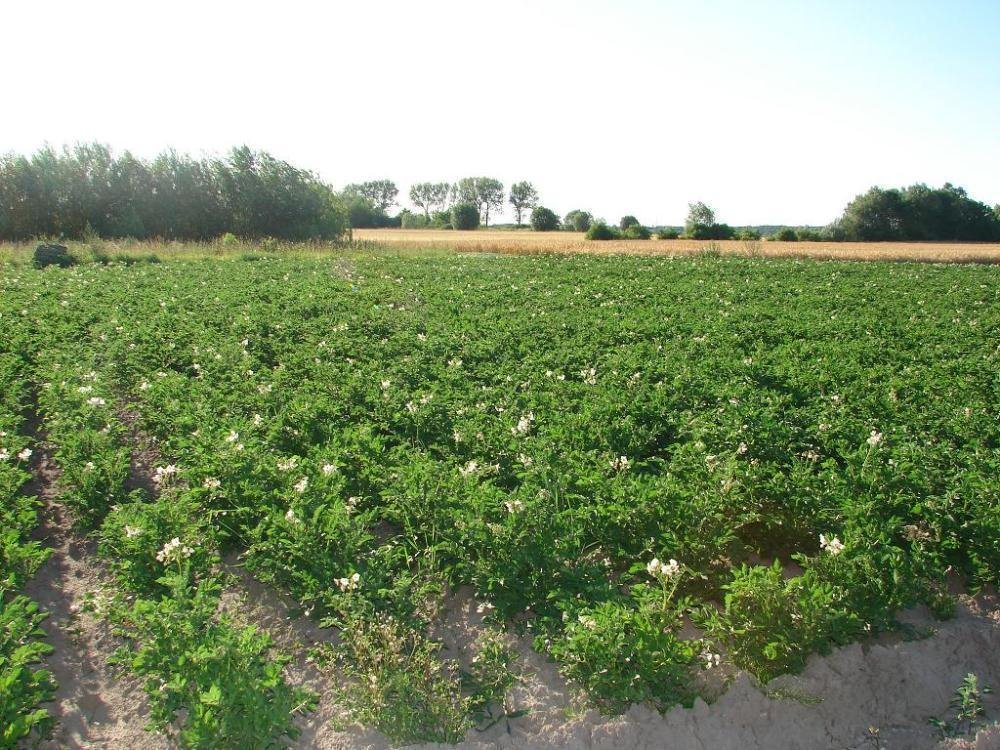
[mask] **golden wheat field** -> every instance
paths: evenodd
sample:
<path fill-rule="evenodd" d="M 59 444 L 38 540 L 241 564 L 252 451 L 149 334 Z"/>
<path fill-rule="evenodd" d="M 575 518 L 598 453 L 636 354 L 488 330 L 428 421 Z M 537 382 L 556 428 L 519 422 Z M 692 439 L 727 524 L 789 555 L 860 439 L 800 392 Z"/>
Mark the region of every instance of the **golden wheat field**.
<path fill-rule="evenodd" d="M 483 230 L 461 231 L 385 229 L 356 229 L 353 233 L 354 238 L 400 249 L 446 249 L 467 252 L 485 252 L 517 254 L 580 252 L 595 254 L 649 254 L 678 255 L 717 250 L 723 253 L 777 257 L 808 257 L 825 259 L 1000 263 L 1000 243 L 936 243 L 904 242 L 893 243 L 740 241 L 662 240 L 623 240 L 598 242 L 585 240 L 582 233 L 568 232 L 538 232 L 527 230 Z"/>

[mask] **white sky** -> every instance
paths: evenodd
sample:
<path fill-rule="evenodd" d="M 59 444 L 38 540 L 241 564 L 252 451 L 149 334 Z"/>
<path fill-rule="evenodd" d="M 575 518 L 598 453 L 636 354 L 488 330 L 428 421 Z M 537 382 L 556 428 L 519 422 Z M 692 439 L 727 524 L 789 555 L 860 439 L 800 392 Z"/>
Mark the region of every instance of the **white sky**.
<path fill-rule="evenodd" d="M 918 0 L 822 3 L 803 0 L 610 1 L 398 2 L 221 2 L 139 2 L 15 0 L 4 4 L 4 111 L 0 119 L 0 151 L 30 152 L 42 145 L 97 140 L 147 158 L 168 146 L 196 154 L 220 152 L 244 143 L 316 172 L 334 185 L 385 177 L 395 180 L 404 197 L 411 182 L 486 175 L 534 182 L 545 204 L 560 214 L 579 207 L 612 220 L 630 212 L 646 223 L 682 223 L 689 201 L 704 200 L 728 223 L 824 224 L 838 216 L 847 201 L 870 186 L 952 181 L 991 205 L 1000 199 L 1000 2 L 923 3 Z"/>

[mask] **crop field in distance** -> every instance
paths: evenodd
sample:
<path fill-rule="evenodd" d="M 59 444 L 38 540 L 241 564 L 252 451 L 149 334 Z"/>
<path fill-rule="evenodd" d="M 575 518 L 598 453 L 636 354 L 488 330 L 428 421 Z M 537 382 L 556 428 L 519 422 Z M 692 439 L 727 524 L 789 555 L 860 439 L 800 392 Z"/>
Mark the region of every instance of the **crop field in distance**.
<path fill-rule="evenodd" d="M 370 747 L 424 742 L 569 745 L 577 741 L 559 728 L 578 720 L 601 726 L 606 746 L 625 745 L 640 720 L 664 745 L 707 734 L 704 701 L 726 705 L 726 686 L 754 702 L 746 720 L 798 731 L 836 702 L 814 697 L 822 657 L 857 662 L 824 674 L 863 703 L 824 726 L 837 747 L 883 747 L 895 726 L 901 747 L 926 747 L 976 728 L 993 700 L 984 686 L 1000 678 L 997 610 L 984 606 L 1000 581 L 1000 269 L 987 264 L 834 263 L 766 255 L 943 260 L 1000 258 L 1000 246 L 719 243 L 723 251 L 686 255 L 707 244 L 678 241 L 605 243 L 596 255 L 573 233 L 372 231 L 354 237 L 391 250 L 157 245 L 74 250 L 84 262 L 67 268 L 32 269 L 22 245 L 0 254 L 0 579 L 0 678 L 7 693 L 8 747 L 53 735 L 56 746 L 102 737 L 109 746 L 141 746 L 86 722 L 73 730 L 75 671 L 56 668 L 71 653 L 86 653 L 93 672 L 111 657 L 124 703 L 105 698 L 112 717 L 134 714 L 147 748 Z M 954 620 L 968 630 L 924 675 L 913 660 L 889 669 L 873 695 L 851 687 L 864 659 L 916 653 Z M 556 706 L 537 685 L 543 678 L 570 697 Z M 67 602 L 49 621 L 32 601 Z"/>
<path fill-rule="evenodd" d="M 354 238 L 390 247 L 410 249 L 440 248 L 469 252 L 484 252 L 516 254 L 563 253 L 567 252 L 597 255 L 622 254 L 655 255 L 683 255 L 707 251 L 746 256 L 813 258 L 820 259 L 1000 263 L 1000 244 L 992 243 L 894 242 L 782 242 L 770 240 L 735 240 L 713 241 L 685 239 L 667 240 L 616 240 L 604 242 L 586 241 L 582 233 L 565 231 L 539 232 L 528 230 L 484 230 L 464 231 L 390 228 L 386 229 L 354 229 Z"/>

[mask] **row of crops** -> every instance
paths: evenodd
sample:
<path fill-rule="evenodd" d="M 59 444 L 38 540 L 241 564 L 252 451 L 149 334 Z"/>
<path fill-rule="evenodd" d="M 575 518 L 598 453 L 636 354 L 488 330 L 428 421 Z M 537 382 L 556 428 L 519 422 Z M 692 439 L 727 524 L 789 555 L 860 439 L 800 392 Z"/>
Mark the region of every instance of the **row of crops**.
<path fill-rule="evenodd" d="M 808 656 L 894 627 L 899 609 L 921 602 L 947 617 L 949 574 L 974 588 L 1000 580 L 998 476 L 998 284 L 992 268 L 759 261 L 742 259 L 370 257 L 343 261 L 266 258 L 47 270 L 3 269 L 0 309 L 14 381 L 33 393 L 63 476 L 63 499 L 82 529 L 94 534 L 116 587 L 92 604 L 125 638 L 119 660 L 145 682 L 155 725 L 186 746 L 264 747 L 295 735 L 294 717 L 310 710 L 315 698 L 288 682 L 268 637 L 220 608 L 231 552 L 256 577 L 293 596 L 305 612 L 339 634 L 340 646 L 319 657 L 341 671 L 338 699 L 356 720 L 375 725 L 395 741 L 456 739 L 496 719 L 512 677 L 505 631 L 526 635 L 605 711 L 646 700 L 661 708 L 694 700 L 703 670 L 742 668 L 763 680 L 801 668 Z M 487 617 L 469 665 L 459 669 L 430 637 L 446 591 L 469 586 Z M 126 491 L 133 444 L 126 413 L 157 443 L 151 489 Z"/>

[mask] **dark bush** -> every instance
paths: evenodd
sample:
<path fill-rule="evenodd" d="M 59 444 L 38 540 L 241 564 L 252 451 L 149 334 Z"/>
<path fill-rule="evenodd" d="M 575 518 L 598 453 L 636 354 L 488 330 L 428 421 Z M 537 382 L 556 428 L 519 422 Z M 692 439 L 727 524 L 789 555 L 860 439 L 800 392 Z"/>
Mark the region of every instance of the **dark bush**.
<path fill-rule="evenodd" d="M 598 240 L 603 241 L 617 239 L 619 236 L 615 230 L 602 221 L 592 223 L 585 236 L 587 240 Z"/>
<path fill-rule="evenodd" d="M 451 208 L 451 223 L 453 228 L 457 230 L 469 230 L 478 229 L 480 222 L 480 218 L 478 208 L 474 205 L 467 203 L 459 203 Z"/>
<path fill-rule="evenodd" d="M 636 217 L 632 215 L 626 215 L 621 218 L 619 224 L 619 228 L 623 232 L 632 226 L 637 226 L 641 224 Z"/>
<path fill-rule="evenodd" d="M 789 227 L 786 227 L 779 230 L 772 235 L 773 240 L 784 242 L 794 242 L 800 240 L 796 230 Z"/>
<path fill-rule="evenodd" d="M 657 239 L 664 240 L 674 240 L 679 238 L 680 234 L 677 230 L 670 228 L 661 228 L 656 233 Z"/>
<path fill-rule="evenodd" d="M 559 217 L 554 212 L 547 208 L 539 206 L 532 211 L 531 220 L 531 226 L 536 231 L 553 231 L 558 229 L 560 225 Z"/>
<path fill-rule="evenodd" d="M 38 245 L 35 250 L 33 256 L 33 265 L 37 268 L 42 268 L 53 265 L 65 268 L 74 264 L 75 260 L 66 246 L 58 244 L 43 244 Z"/>

